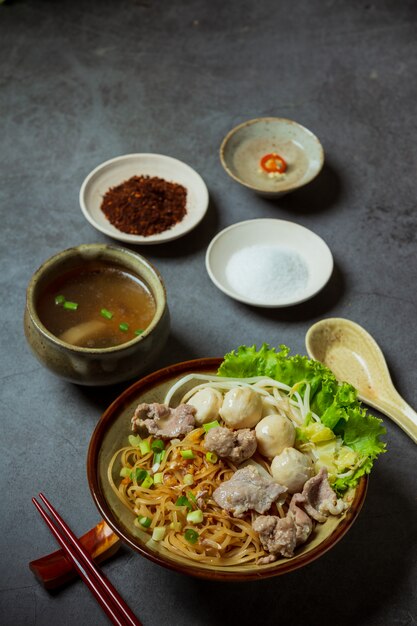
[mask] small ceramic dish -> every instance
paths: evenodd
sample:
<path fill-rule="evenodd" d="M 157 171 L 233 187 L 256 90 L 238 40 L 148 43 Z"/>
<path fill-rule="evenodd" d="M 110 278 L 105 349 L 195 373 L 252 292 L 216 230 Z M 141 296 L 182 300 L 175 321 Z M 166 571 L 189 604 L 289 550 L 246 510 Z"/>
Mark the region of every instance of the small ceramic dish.
<path fill-rule="evenodd" d="M 297 304 L 309 299 L 320 291 L 330 278 L 333 268 L 333 259 L 331 251 L 323 239 L 309 229 L 289 221 L 274 219 L 257 219 L 240 222 L 228 227 L 216 235 L 209 245 L 206 255 L 206 269 L 213 283 L 227 295 L 239 301 L 250 305 L 267 308 L 284 307 Z"/>
<path fill-rule="evenodd" d="M 262 195 L 273 197 L 278 197 L 303 186 L 310 182 L 319 174 L 324 162 L 324 154 L 322 146 L 318 139 L 311 131 L 294 121 L 282 118 L 266 117 L 247 121 L 233 128 L 225 137 L 220 147 L 220 160 L 226 172 L 236 181 Z M 278 154 L 285 161 L 287 168 L 283 174 L 264 171 L 261 165 L 262 158 L 271 153 Z"/>
<path fill-rule="evenodd" d="M 142 256 L 132 251 L 120 247 L 103 244 L 85 244 L 59 252 L 45 261 L 32 276 L 27 287 L 24 320 L 24 328 L 27 341 L 36 358 L 53 373 L 69 381 L 83 385 L 109 385 L 133 379 L 148 369 L 160 354 L 168 338 L 170 327 L 170 317 L 165 287 L 159 272 Z M 120 274 L 130 274 L 143 284 L 152 296 L 155 304 L 153 318 L 140 335 L 136 336 L 131 328 L 124 342 L 104 348 L 92 347 L 83 347 L 84 343 L 69 343 L 68 335 L 55 335 L 44 325 L 40 311 L 40 302 L 47 292 L 52 307 L 59 305 L 52 290 L 70 275 L 75 276 L 84 272 L 91 266 L 92 272 L 97 274 L 97 266 L 109 268 L 117 281 Z M 103 320 L 97 307 L 97 316 L 86 322 L 78 316 L 76 311 L 67 311 L 73 322 L 72 330 L 80 335 L 96 332 L 88 329 L 91 323 L 97 324 L 99 320 Z M 100 330 L 106 322 L 100 321 Z"/>
<path fill-rule="evenodd" d="M 200 175 L 188 165 L 177 159 L 164 155 L 139 153 L 120 156 L 107 161 L 97 167 L 85 178 L 80 190 L 79 199 L 82 212 L 91 225 L 98 230 L 112 238 L 133 244 L 149 245 L 168 242 L 184 235 L 197 226 L 203 218 L 208 208 L 209 197 L 206 185 Z M 186 215 L 181 221 L 169 229 L 155 235 L 145 236 L 126 233 L 119 230 L 111 224 L 101 209 L 102 199 L 106 192 L 111 188 L 120 184 L 134 176 L 139 175 L 163 178 L 167 181 L 183 185 L 187 191 Z"/>
<path fill-rule="evenodd" d="M 163 402 L 167 392 L 177 380 L 192 373 L 215 374 L 222 360 L 215 358 L 206 358 L 172 365 L 147 376 L 135 383 L 121 394 L 103 414 L 94 431 L 89 446 L 87 462 L 88 481 L 93 498 L 101 516 L 121 539 L 139 554 L 162 566 L 178 572 L 205 579 L 229 581 L 259 580 L 288 573 L 309 564 L 320 557 L 331 548 L 347 533 L 361 510 L 367 492 L 367 477 L 362 477 L 354 492 L 349 496 L 350 506 L 341 517 L 329 517 L 325 524 L 317 524 L 313 535 L 305 545 L 299 547 L 295 555 L 291 559 L 281 558 L 272 563 L 261 565 L 250 563 L 224 566 L 191 560 L 182 555 L 167 551 L 161 543 L 149 541 L 150 536 L 134 524 L 135 515 L 120 501 L 110 485 L 108 475 L 109 464 L 117 450 L 126 445 L 131 425 L 131 418 L 137 405 L 143 402 Z M 189 387 L 192 388 L 196 383 L 190 375 Z M 115 468 L 114 481 L 120 479 Z M 180 400 L 174 396 L 174 404 Z M 188 388 L 183 386 L 183 393 Z"/>

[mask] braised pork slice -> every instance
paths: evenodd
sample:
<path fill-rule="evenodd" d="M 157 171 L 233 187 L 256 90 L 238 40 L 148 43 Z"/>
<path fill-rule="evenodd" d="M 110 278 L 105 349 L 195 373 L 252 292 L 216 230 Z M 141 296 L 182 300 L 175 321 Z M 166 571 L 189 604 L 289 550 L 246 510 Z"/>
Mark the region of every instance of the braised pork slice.
<path fill-rule="evenodd" d="M 303 509 L 298 506 L 297 496 L 301 494 L 295 494 L 292 498 L 290 503 L 288 515 L 293 517 L 294 522 L 296 530 L 296 546 L 306 542 L 312 531 L 313 527 L 313 523 L 310 517 Z"/>
<path fill-rule="evenodd" d="M 297 546 L 306 542 L 312 531 L 313 527 L 313 523 L 310 517 L 304 510 L 297 506 L 297 501 L 293 495 L 287 515 L 283 518 L 276 516 L 259 516 L 252 524 L 253 528 L 259 535 L 260 540 L 263 546 L 271 555 L 261 558 L 259 563 L 263 564 L 271 562 L 279 555 L 290 558 L 294 555 L 294 550 Z"/>
<path fill-rule="evenodd" d="M 241 429 L 234 431 L 228 428 L 219 426 L 210 429 L 207 434 L 204 441 L 204 445 L 207 450 L 214 452 L 220 457 L 225 458 L 238 465 L 253 455 L 257 446 L 255 431 L 248 429 Z"/>
<path fill-rule="evenodd" d="M 253 528 L 259 535 L 260 540 L 265 550 L 275 557 L 279 555 L 286 557 L 292 557 L 296 546 L 296 526 L 293 518 L 290 514 L 283 518 L 276 516 L 269 515 L 258 517 L 252 524 Z M 262 563 L 270 562 L 274 559 L 268 558 L 262 560 Z"/>
<path fill-rule="evenodd" d="M 328 474 L 326 469 L 322 468 L 319 473 L 308 480 L 305 484 L 301 494 L 296 494 L 296 503 L 302 507 L 309 516 L 321 523 L 325 522 L 329 515 L 338 515 L 346 509 L 347 505 L 342 499 L 338 499 L 336 494 L 331 487 L 328 480 Z"/>
<path fill-rule="evenodd" d="M 174 409 L 162 404 L 156 403 L 140 403 L 136 409 L 131 421 L 133 432 L 137 432 L 143 436 L 153 435 L 165 439 L 177 438 L 185 435 L 195 428 L 195 416 L 196 409 L 190 405 L 186 404 L 182 404 Z"/>
<path fill-rule="evenodd" d="M 231 479 L 221 484 L 213 493 L 213 497 L 217 504 L 228 512 L 237 517 L 241 517 L 245 512 L 252 509 L 260 513 L 265 513 L 278 498 L 281 494 L 285 492 L 286 488 L 274 482 L 273 480 L 261 475 L 255 467 L 248 466 L 236 471 Z"/>

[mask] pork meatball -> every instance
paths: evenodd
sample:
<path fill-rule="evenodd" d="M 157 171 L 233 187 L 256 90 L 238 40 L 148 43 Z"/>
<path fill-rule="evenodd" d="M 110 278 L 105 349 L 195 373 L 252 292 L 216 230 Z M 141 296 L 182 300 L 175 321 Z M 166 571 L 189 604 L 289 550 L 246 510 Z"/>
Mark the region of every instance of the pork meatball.
<path fill-rule="evenodd" d="M 187 403 L 196 409 L 195 417 L 195 421 L 198 426 L 200 426 L 204 424 L 215 420 L 219 417 L 219 413 L 223 400 L 223 396 L 218 390 L 211 388 L 205 388 L 198 391 L 189 399 Z"/>
<path fill-rule="evenodd" d="M 287 487 L 288 492 L 292 494 L 301 492 L 307 480 L 313 476 L 313 468 L 312 464 L 306 455 L 292 447 L 287 447 L 278 455 L 273 458 L 271 465 L 271 473 L 277 483 Z"/>
<path fill-rule="evenodd" d="M 257 424 L 255 429 L 259 452 L 266 457 L 271 458 L 281 453 L 287 447 L 292 447 L 295 441 L 296 434 L 294 425 L 287 417 L 279 415 L 269 415 L 260 420 Z"/>
<path fill-rule="evenodd" d="M 226 393 L 220 410 L 220 414 L 226 425 L 233 429 L 248 428 L 254 427 L 259 421 L 262 415 L 262 401 L 260 396 L 249 387 L 237 387 L 230 390 Z"/>

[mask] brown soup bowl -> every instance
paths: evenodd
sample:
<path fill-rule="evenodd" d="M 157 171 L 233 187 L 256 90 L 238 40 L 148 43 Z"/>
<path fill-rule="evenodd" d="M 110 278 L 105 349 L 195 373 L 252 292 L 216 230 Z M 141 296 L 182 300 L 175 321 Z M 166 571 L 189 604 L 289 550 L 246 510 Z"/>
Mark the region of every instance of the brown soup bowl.
<path fill-rule="evenodd" d="M 24 317 L 24 328 L 27 341 L 36 358 L 53 373 L 71 382 L 82 385 L 99 386 L 115 384 L 132 379 L 148 369 L 160 354 L 167 340 L 170 328 L 170 318 L 165 286 L 159 273 L 146 258 L 130 250 L 105 244 L 84 244 L 60 252 L 45 261 L 33 275 L 28 284 Z M 104 263 L 108 266 L 134 275 L 142 281 L 152 294 L 155 305 L 155 312 L 151 321 L 141 334 L 125 342 L 114 346 L 103 348 L 80 347 L 63 341 L 48 330 L 39 317 L 38 306 L 40 296 L 47 287 L 66 273 L 81 267 L 90 262 Z"/>

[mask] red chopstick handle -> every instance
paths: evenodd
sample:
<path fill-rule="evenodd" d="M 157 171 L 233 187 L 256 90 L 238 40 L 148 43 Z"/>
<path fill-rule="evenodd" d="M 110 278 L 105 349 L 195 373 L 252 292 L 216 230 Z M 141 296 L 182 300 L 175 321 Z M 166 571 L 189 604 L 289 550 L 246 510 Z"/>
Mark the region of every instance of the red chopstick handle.
<path fill-rule="evenodd" d="M 39 504 L 35 498 L 31 498 L 33 502 L 59 543 L 71 558 L 80 575 L 93 593 L 103 608 L 115 624 L 119 624 L 122 626 L 142 626 L 141 623 L 110 582 L 96 567 L 90 556 L 69 527 L 60 516 L 44 495 L 40 492 L 39 496 L 49 511 L 66 538 L 62 537 L 58 529 Z M 104 597 L 106 592 L 110 598 Z"/>
<path fill-rule="evenodd" d="M 77 571 L 100 605 L 111 620 L 116 626 L 126 626 L 127 622 L 120 615 L 113 603 L 108 601 L 104 596 L 93 577 L 89 574 L 81 564 L 78 559 L 75 552 L 71 546 L 66 543 L 53 523 L 44 511 L 35 498 L 32 498 L 32 501 L 36 507 L 56 539 L 63 549 L 68 555 Z"/>

